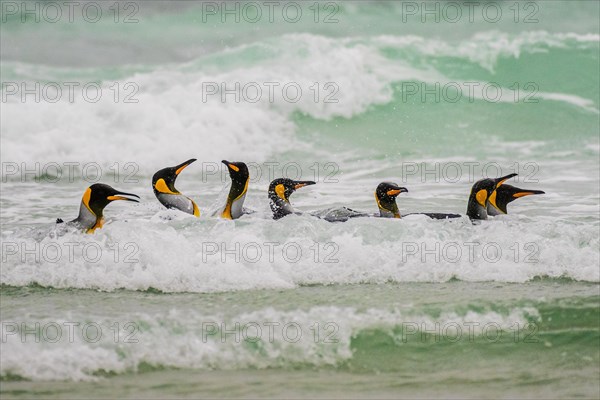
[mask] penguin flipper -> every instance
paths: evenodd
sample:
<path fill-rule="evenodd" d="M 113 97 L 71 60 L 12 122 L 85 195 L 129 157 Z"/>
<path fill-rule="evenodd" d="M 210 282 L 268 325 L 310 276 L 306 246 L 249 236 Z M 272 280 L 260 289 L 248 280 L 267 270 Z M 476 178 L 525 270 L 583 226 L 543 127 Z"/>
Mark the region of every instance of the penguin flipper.
<path fill-rule="evenodd" d="M 445 213 L 412 213 L 410 214 L 406 214 L 403 216 L 414 215 L 425 215 L 432 219 L 442 220 L 447 219 L 461 218 L 463 216 L 459 214 Z"/>
<path fill-rule="evenodd" d="M 363 217 L 368 217 L 371 215 L 364 213 L 360 212 L 350 209 L 346 207 L 342 207 L 338 208 L 333 208 L 315 212 L 311 213 L 312 215 L 325 220 L 329 222 L 347 222 L 350 218 Z"/>

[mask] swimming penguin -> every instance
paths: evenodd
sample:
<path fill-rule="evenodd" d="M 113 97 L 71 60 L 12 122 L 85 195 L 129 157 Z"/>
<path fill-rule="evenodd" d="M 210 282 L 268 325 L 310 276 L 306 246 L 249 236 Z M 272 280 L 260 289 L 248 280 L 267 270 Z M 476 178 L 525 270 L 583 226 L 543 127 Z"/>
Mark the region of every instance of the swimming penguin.
<path fill-rule="evenodd" d="M 178 176 L 187 166 L 196 161 L 196 159 L 190 159 L 179 165 L 162 169 L 155 173 L 152 179 L 152 185 L 154 193 L 158 200 L 166 207 L 170 209 L 177 209 L 197 217 L 201 215 L 198 207 L 194 201 L 180 193 L 174 186 L 176 180 Z"/>
<path fill-rule="evenodd" d="M 382 182 L 377 187 L 375 193 L 375 198 L 380 212 L 379 216 L 386 218 L 401 218 L 401 216 L 396 202 L 396 198 L 399 194 L 408 192 L 408 189 L 401 187 L 394 183 L 390 182 Z"/>
<path fill-rule="evenodd" d="M 408 189 L 401 187 L 394 183 L 390 182 L 382 182 L 377 187 L 375 193 L 375 197 L 379 210 L 379 217 L 388 218 L 402 218 L 396 202 L 396 199 L 399 194 L 408 192 Z M 411 213 L 405 215 L 425 215 L 433 219 L 440 219 L 459 218 L 460 214 L 434 213 Z"/>
<path fill-rule="evenodd" d="M 83 195 L 80 207 L 79 216 L 75 219 L 67 223 L 67 224 L 83 230 L 88 233 L 92 233 L 103 226 L 104 221 L 103 214 L 103 210 L 110 202 L 118 200 L 124 200 L 138 202 L 137 200 L 122 196 L 131 196 L 139 198 L 137 195 L 118 191 L 108 185 L 97 183 L 87 188 Z M 63 223 L 63 220 L 57 218 L 57 223 Z"/>
<path fill-rule="evenodd" d="M 477 181 L 472 187 L 467 206 L 467 216 L 472 220 L 486 220 L 488 216 L 487 208 L 489 199 L 496 190 L 507 180 L 517 175 L 516 172 L 502 177 L 494 179 L 488 178 Z"/>
<path fill-rule="evenodd" d="M 478 220 L 487 219 L 488 215 L 497 215 L 501 213 L 506 214 L 506 207 L 508 203 L 520 197 L 536 194 L 542 194 L 545 192 L 534 190 L 525 190 L 513 187 L 509 185 L 503 185 L 505 181 L 517 175 L 518 174 L 514 173 L 506 176 L 495 179 L 488 178 L 477 181 L 472 187 L 468 202 L 467 214 L 471 220 Z M 395 218 L 401 218 L 396 202 L 396 198 L 400 193 L 408 191 L 393 183 L 387 182 L 383 182 L 376 189 L 375 195 L 380 212 L 380 217 Z M 437 213 L 412 213 L 405 215 L 425 215 L 433 219 L 441 219 L 460 218 L 461 214 Z"/>
<path fill-rule="evenodd" d="M 296 190 L 304 186 L 317 184 L 313 181 L 297 181 L 286 178 L 279 178 L 272 181 L 269 186 L 268 195 L 270 202 L 270 206 L 273 213 L 273 219 L 277 220 L 289 214 L 296 213 L 291 205 L 289 198 Z M 323 210 L 310 212 L 309 215 L 331 222 L 344 222 L 351 218 L 359 216 L 369 216 L 366 214 L 357 212 L 345 207 L 339 207 Z"/>
<path fill-rule="evenodd" d="M 394 183 L 388 182 L 381 182 L 378 186 L 375 192 L 375 197 L 379 210 L 379 214 L 366 213 L 358 211 L 345 207 L 337 207 L 314 212 L 310 214 L 330 222 L 345 222 L 352 218 L 371 217 L 400 218 L 400 213 L 396 201 L 396 197 L 403 192 L 409 192 L 406 188 L 400 187 Z"/>
<path fill-rule="evenodd" d="M 407 193 L 408 189 L 404 187 L 400 187 L 396 183 L 390 182 L 382 182 L 377 187 L 375 191 L 375 199 L 379 210 L 378 214 L 367 213 L 356 211 L 346 207 L 334 208 L 311 213 L 311 215 L 324 219 L 330 222 L 347 222 L 350 218 L 367 217 L 396 218 L 402 218 L 396 200 L 397 196 L 401 193 Z M 436 219 L 443 219 L 460 217 L 460 215 L 456 214 L 424 213 L 417 213 Z M 406 214 L 409 215 L 416 215 L 414 214 Z"/>
<path fill-rule="evenodd" d="M 232 183 L 227 199 L 225 207 L 221 215 L 222 218 L 231 219 L 236 219 L 245 213 L 243 205 L 247 193 L 249 182 L 249 172 L 245 163 L 241 162 L 231 162 L 224 160 L 221 162 L 226 165 L 228 169 Z"/>
<path fill-rule="evenodd" d="M 277 220 L 287 215 L 294 213 L 294 211 L 288 198 L 298 189 L 308 185 L 314 185 L 315 181 L 297 181 L 286 178 L 279 178 L 272 181 L 269 186 L 268 193 L 268 197 L 270 200 L 270 206 L 273 213 L 273 219 Z"/>
<path fill-rule="evenodd" d="M 509 185 L 504 184 L 496 188 L 488 198 L 487 207 L 487 213 L 492 216 L 504 214 L 507 214 L 507 205 L 518 198 L 531 195 L 544 194 L 546 193 L 544 191 L 536 190 L 530 190 L 522 189 Z"/>

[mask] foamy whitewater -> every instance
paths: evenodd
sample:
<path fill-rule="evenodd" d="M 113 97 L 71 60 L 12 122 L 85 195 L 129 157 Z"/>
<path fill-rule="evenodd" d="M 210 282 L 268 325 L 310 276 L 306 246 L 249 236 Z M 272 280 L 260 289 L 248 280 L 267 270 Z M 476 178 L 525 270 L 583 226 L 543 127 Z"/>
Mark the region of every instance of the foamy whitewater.
<path fill-rule="evenodd" d="M 530 2 L 540 9 L 538 24 L 515 23 L 510 5 L 500 5 L 506 17 L 495 25 L 478 16 L 474 21 L 423 23 L 415 16 L 403 22 L 403 2 L 338 4 L 337 24 L 315 24 L 306 3 L 302 22 L 221 23 L 217 18 L 206 24 L 200 2 L 139 3 L 138 24 L 116 24 L 109 19 L 92 26 L 88 22 L 22 23 L 18 14 L 2 22 L 1 209 L 2 356 L 0 360 L 3 397 L 25 397 L 42 390 L 51 397 L 370 397 L 597 397 L 600 366 L 598 318 L 600 270 L 599 8 L 597 2 Z M 401 213 L 438 212 L 465 214 L 469 192 L 475 180 L 518 173 L 508 184 L 547 193 L 515 200 L 505 214 L 474 225 L 468 218 L 440 221 L 413 214 L 399 220 L 360 218 L 335 224 L 310 216 L 309 212 L 343 206 L 370 213 L 378 212 L 373 193 L 379 181 L 393 181 L 409 190 L 397 198 Z M 104 209 L 105 226 L 91 235 L 57 229 L 55 219 L 75 219 L 84 189 L 97 181 L 140 196 L 140 203 L 116 202 Z M 153 172 L 193 157 L 199 159 L 179 175 L 176 188 L 199 204 L 201 219 L 162 207 L 151 190 Z M 217 218 L 231 183 L 221 160 L 246 161 L 252 174 L 245 206 L 254 212 L 234 221 Z M 281 176 L 318 182 L 294 193 L 290 201 L 301 214 L 273 221 L 267 197 L 268 182 Z M 94 103 L 79 87 L 69 99 L 64 84 L 56 101 L 55 82 L 93 83 L 103 95 Z M 38 84 L 46 88 L 39 101 L 21 92 Z"/>

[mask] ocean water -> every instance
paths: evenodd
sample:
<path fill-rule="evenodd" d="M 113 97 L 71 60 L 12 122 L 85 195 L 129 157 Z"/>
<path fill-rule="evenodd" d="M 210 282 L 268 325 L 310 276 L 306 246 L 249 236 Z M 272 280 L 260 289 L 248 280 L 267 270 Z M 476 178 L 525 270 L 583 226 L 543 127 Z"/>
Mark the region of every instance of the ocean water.
<path fill-rule="evenodd" d="M 263 3 L 177 2 L 83 2 L 70 11 L 56 2 L 2 2 L 0 33 L 2 174 L 0 204 L 2 265 L 0 270 L 1 332 L 0 379 L 2 398 L 224 398 L 600 398 L 600 347 L 600 5 L 596 1 L 460 2 L 275 2 L 272 9 Z M 344 206 L 367 212 L 377 211 L 373 193 L 379 181 L 394 181 L 409 189 L 398 198 L 401 213 L 430 212 L 465 213 L 467 196 L 475 180 L 515 173 L 511 185 L 547 192 L 510 203 L 508 214 L 474 225 L 466 218 L 438 222 L 418 215 L 395 220 L 363 218 L 334 224 L 303 214 L 272 221 L 266 192 L 270 180 L 283 176 L 317 181 L 290 197 L 296 210 L 306 212 Z M 106 225 L 90 236 L 75 232 L 56 236 L 55 218 L 75 218 L 84 189 L 98 181 L 141 196 L 140 204 L 119 201 L 105 208 Z M 195 200 L 203 214 L 200 219 L 164 208 L 155 200 L 150 183 L 154 171 L 197 158 L 178 178 L 177 189 Z M 216 218 L 230 187 L 221 159 L 247 162 L 252 176 L 245 205 L 254 212 L 232 222 Z"/>

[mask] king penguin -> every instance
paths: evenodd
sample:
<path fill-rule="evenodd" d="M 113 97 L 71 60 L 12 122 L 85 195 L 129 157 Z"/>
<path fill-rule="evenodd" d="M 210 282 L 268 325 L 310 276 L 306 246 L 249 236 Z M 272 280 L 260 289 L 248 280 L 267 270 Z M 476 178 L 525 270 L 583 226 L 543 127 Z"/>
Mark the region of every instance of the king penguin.
<path fill-rule="evenodd" d="M 513 187 L 509 185 L 503 185 L 505 181 L 517 175 L 518 174 L 514 173 L 495 179 L 488 178 L 477 181 L 472 187 L 468 201 L 467 212 L 467 216 L 472 220 L 485 220 L 490 215 L 507 214 L 506 207 L 508 203 L 520 197 L 537 194 L 543 194 L 543 191 L 531 190 L 525 190 Z M 403 192 L 407 192 L 407 189 L 390 182 L 382 182 L 377 188 L 375 194 L 378 207 L 380 211 L 380 217 L 395 218 L 400 218 L 401 216 L 396 203 L 396 197 Z M 441 219 L 460 218 L 461 214 L 435 213 L 413 213 L 405 215 L 425 215 L 433 219 Z"/>
<path fill-rule="evenodd" d="M 277 220 L 287 215 L 294 213 L 294 210 L 289 199 L 292 194 L 298 189 L 308 185 L 314 185 L 315 181 L 297 181 L 286 178 L 279 178 L 272 181 L 269 186 L 268 195 L 270 202 L 270 206 L 273 213 L 273 219 Z"/>
<path fill-rule="evenodd" d="M 152 179 L 152 185 L 154 193 L 157 198 L 166 208 L 173 209 L 177 209 L 189 214 L 199 217 L 201 215 L 198 207 L 194 201 L 180 193 L 175 187 L 175 182 L 178 176 L 187 166 L 196 161 L 196 159 L 190 159 L 176 166 L 162 169 L 155 173 Z"/>
<path fill-rule="evenodd" d="M 488 198 L 487 207 L 487 214 L 493 216 L 507 214 L 507 204 L 519 198 L 531 195 L 544 194 L 546 192 L 539 190 L 530 190 L 522 189 L 509 185 L 504 184 L 496 188 Z"/>
<path fill-rule="evenodd" d="M 467 216 L 472 220 L 486 220 L 488 216 L 487 208 L 489 199 L 496 190 L 507 180 L 517 175 L 516 173 L 514 173 L 495 179 L 487 178 L 477 181 L 472 187 L 468 201 L 467 210 Z"/>
<path fill-rule="evenodd" d="M 236 219 L 240 217 L 244 214 L 243 204 L 247 193 L 249 182 L 249 172 L 245 163 L 241 162 L 231 162 L 224 160 L 221 162 L 226 165 L 229 171 L 230 177 L 232 182 L 230 190 L 228 195 L 226 204 L 221 214 L 221 217 L 227 219 Z"/>
<path fill-rule="evenodd" d="M 408 189 L 401 187 L 394 183 L 390 182 L 382 182 L 377 187 L 375 193 L 375 198 L 380 212 L 379 216 L 385 218 L 401 218 L 400 212 L 396 202 L 396 199 L 399 194 L 408 192 Z"/>
<path fill-rule="evenodd" d="M 388 218 L 402 218 L 398 207 L 396 201 L 397 196 L 401 193 L 409 192 L 407 188 L 401 187 L 394 183 L 390 182 L 382 182 L 377 187 L 375 193 L 375 197 L 379 211 L 379 217 Z M 457 218 L 462 217 L 458 214 L 438 213 L 411 213 L 404 216 L 413 215 L 425 215 L 433 219 L 442 219 Z"/>
<path fill-rule="evenodd" d="M 137 200 L 123 196 L 132 196 L 140 199 L 137 195 L 118 191 L 108 185 L 104 184 L 96 183 L 87 188 L 82 198 L 80 206 L 79 216 L 75 219 L 67 223 L 67 224 L 83 230 L 87 233 L 92 233 L 97 229 L 102 228 L 104 222 L 103 211 L 106 206 L 113 201 L 122 200 L 138 202 Z M 62 223 L 62 219 L 57 219 L 57 223 Z"/>

